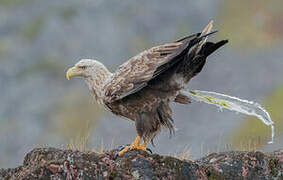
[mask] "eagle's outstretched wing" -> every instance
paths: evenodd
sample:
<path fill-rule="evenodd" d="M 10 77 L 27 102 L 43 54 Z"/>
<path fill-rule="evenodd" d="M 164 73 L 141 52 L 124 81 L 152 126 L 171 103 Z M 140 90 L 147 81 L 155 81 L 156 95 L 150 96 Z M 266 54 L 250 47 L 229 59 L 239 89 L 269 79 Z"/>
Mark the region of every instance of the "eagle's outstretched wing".
<path fill-rule="evenodd" d="M 181 41 L 169 43 L 151 48 L 140 53 L 118 67 L 112 78 L 110 82 L 106 84 L 105 97 L 109 98 L 108 101 L 114 101 L 122 98 L 126 96 L 134 93 L 146 86 L 148 81 L 155 77 L 165 70 L 170 64 L 170 62 L 174 60 L 179 55 L 188 47 L 188 43 L 191 39 L 196 38 L 200 34 L 194 34 Z"/>
<path fill-rule="evenodd" d="M 105 98 L 108 102 L 112 102 L 123 98 L 140 90 L 146 86 L 148 81 L 152 80 L 154 78 L 171 67 L 181 59 L 177 57 L 181 57 L 184 56 L 184 53 L 188 53 L 189 49 L 198 43 L 206 37 L 211 34 L 216 32 L 212 32 L 201 36 L 201 33 L 197 33 L 183 38 L 177 41 L 154 47 L 144 51 L 137 55 L 133 57 L 129 60 L 120 66 L 119 66 L 117 70 L 113 75 L 111 79 L 105 86 Z"/>

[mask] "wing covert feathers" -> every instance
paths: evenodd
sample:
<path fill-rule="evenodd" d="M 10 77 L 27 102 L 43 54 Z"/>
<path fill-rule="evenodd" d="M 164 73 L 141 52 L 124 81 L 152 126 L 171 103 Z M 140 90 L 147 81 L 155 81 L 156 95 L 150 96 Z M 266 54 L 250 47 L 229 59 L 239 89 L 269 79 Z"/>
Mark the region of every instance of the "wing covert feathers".
<path fill-rule="evenodd" d="M 112 80 L 105 86 L 106 90 L 105 94 L 111 102 L 117 100 L 134 93 L 146 86 L 148 81 L 153 78 L 156 74 L 156 70 L 161 66 L 167 63 L 179 54 L 185 49 L 186 45 L 182 42 L 174 42 L 168 43 L 163 45 L 157 46 L 150 49 L 144 51 L 136 56 L 132 57 L 131 59 L 120 66 L 114 74 Z"/>
<path fill-rule="evenodd" d="M 168 69 L 180 60 L 179 56 L 187 54 L 191 47 L 195 45 L 201 48 L 201 46 L 208 36 L 216 32 L 211 32 L 213 22 L 211 21 L 205 28 L 201 33 L 197 33 L 183 38 L 174 42 L 169 43 L 162 45 L 153 47 L 140 53 L 118 67 L 117 71 L 113 74 L 112 78 L 105 86 L 105 101 L 112 102 L 121 99 L 127 96 L 137 92 L 144 88 L 150 80 L 154 78 Z"/>

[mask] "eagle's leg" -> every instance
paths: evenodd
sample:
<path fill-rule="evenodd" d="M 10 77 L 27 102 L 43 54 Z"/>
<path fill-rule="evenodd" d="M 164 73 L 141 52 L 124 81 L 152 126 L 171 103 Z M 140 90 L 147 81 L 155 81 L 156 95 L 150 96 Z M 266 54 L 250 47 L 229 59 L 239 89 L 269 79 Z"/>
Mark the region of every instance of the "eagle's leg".
<path fill-rule="evenodd" d="M 125 148 L 121 150 L 118 154 L 119 156 L 130 150 L 137 149 L 139 149 L 145 151 L 148 149 L 146 147 L 147 143 L 145 140 L 140 146 L 141 136 L 137 136 L 137 137 L 132 143 L 130 146 L 125 146 Z"/>

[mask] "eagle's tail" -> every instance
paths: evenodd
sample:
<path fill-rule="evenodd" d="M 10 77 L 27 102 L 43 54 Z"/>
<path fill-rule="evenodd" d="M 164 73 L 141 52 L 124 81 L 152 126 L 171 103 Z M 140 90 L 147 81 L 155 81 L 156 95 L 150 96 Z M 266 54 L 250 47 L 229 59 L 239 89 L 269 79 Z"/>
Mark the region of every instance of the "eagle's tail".
<path fill-rule="evenodd" d="M 203 68 L 206 61 L 206 58 L 218 49 L 227 43 L 228 43 L 228 40 L 223 40 L 216 43 L 210 42 L 205 42 L 202 46 L 198 53 L 193 55 L 192 60 L 190 63 L 191 65 L 190 67 L 192 68 L 190 72 L 192 74 L 192 78 L 193 77 L 199 73 L 202 69 Z M 192 56 L 190 53 L 189 56 Z"/>
<path fill-rule="evenodd" d="M 187 55 L 184 60 L 180 65 L 177 71 L 177 73 L 181 73 L 185 83 L 188 83 L 190 79 L 197 75 L 203 68 L 206 62 L 206 58 L 218 49 L 227 43 L 228 43 L 228 40 L 223 40 L 216 43 L 210 42 L 206 42 L 203 44 L 201 46 L 199 50 L 194 49 L 200 47 L 194 47 Z M 198 45 L 199 44 L 195 45 L 198 46 Z"/>
<path fill-rule="evenodd" d="M 200 37 L 205 36 L 206 36 L 205 38 L 202 38 L 202 40 L 194 46 L 188 55 L 189 59 L 191 60 L 189 64 L 193 64 L 191 65 L 190 65 L 192 69 L 191 70 L 192 75 L 194 76 L 200 72 L 205 64 L 206 58 L 218 49 L 227 43 L 228 43 L 228 40 L 223 40 L 216 43 L 212 42 L 207 42 L 208 36 L 207 36 L 206 35 L 210 34 L 213 27 L 213 21 L 210 21 L 206 27 L 203 30 L 200 36 Z"/>
<path fill-rule="evenodd" d="M 193 40 L 190 41 L 189 47 L 191 47 L 184 59 L 179 65 L 176 72 L 179 73 L 183 74 L 182 77 L 183 78 L 185 83 L 188 83 L 190 79 L 198 74 L 202 69 L 203 68 L 206 61 L 206 58 L 218 49 L 227 43 L 228 43 L 228 40 L 223 40 L 215 43 L 213 42 L 208 42 L 207 40 L 209 35 L 213 34 L 218 31 L 211 31 L 213 26 L 213 21 L 209 21 L 211 22 L 205 27 L 201 33 L 199 33 L 198 37 Z"/>
<path fill-rule="evenodd" d="M 227 43 L 228 43 L 228 40 L 222 40 L 216 43 L 210 42 L 206 42 L 202 47 L 200 50 L 200 52 L 196 55 L 202 55 L 206 57 L 207 57 L 217 50 L 218 49 Z"/>

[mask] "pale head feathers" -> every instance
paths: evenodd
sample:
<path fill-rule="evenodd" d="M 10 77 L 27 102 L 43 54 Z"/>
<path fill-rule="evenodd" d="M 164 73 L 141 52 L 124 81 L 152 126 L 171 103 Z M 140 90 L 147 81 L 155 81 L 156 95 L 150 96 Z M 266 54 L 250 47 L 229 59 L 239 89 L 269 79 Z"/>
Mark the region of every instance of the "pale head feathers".
<path fill-rule="evenodd" d="M 98 75 L 102 73 L 103 74 L 111 74 L 104 65 L 100 62 L 96 60 L 88 59 L 83 59 L 81 60 L 75 64 L 75 67 L 82 70 L 82 76 L 84 77 L 88 77 Z"/>
<path fill-rule="evenodd" d="M 93 93 L 95 97 L 98 102 L 102 99 L 104 95 L 103 90 L 104 85 L 108 82 L 112 74 L 102 63 L 96 60 L 90 59 L 82 59 L 77 63 L 76 63 L 74 67 L 77 69 L 79 69 L 81 72 L 81 76 L 84 77 L 85 80 L 89 87 L 89 88 Z"/>

